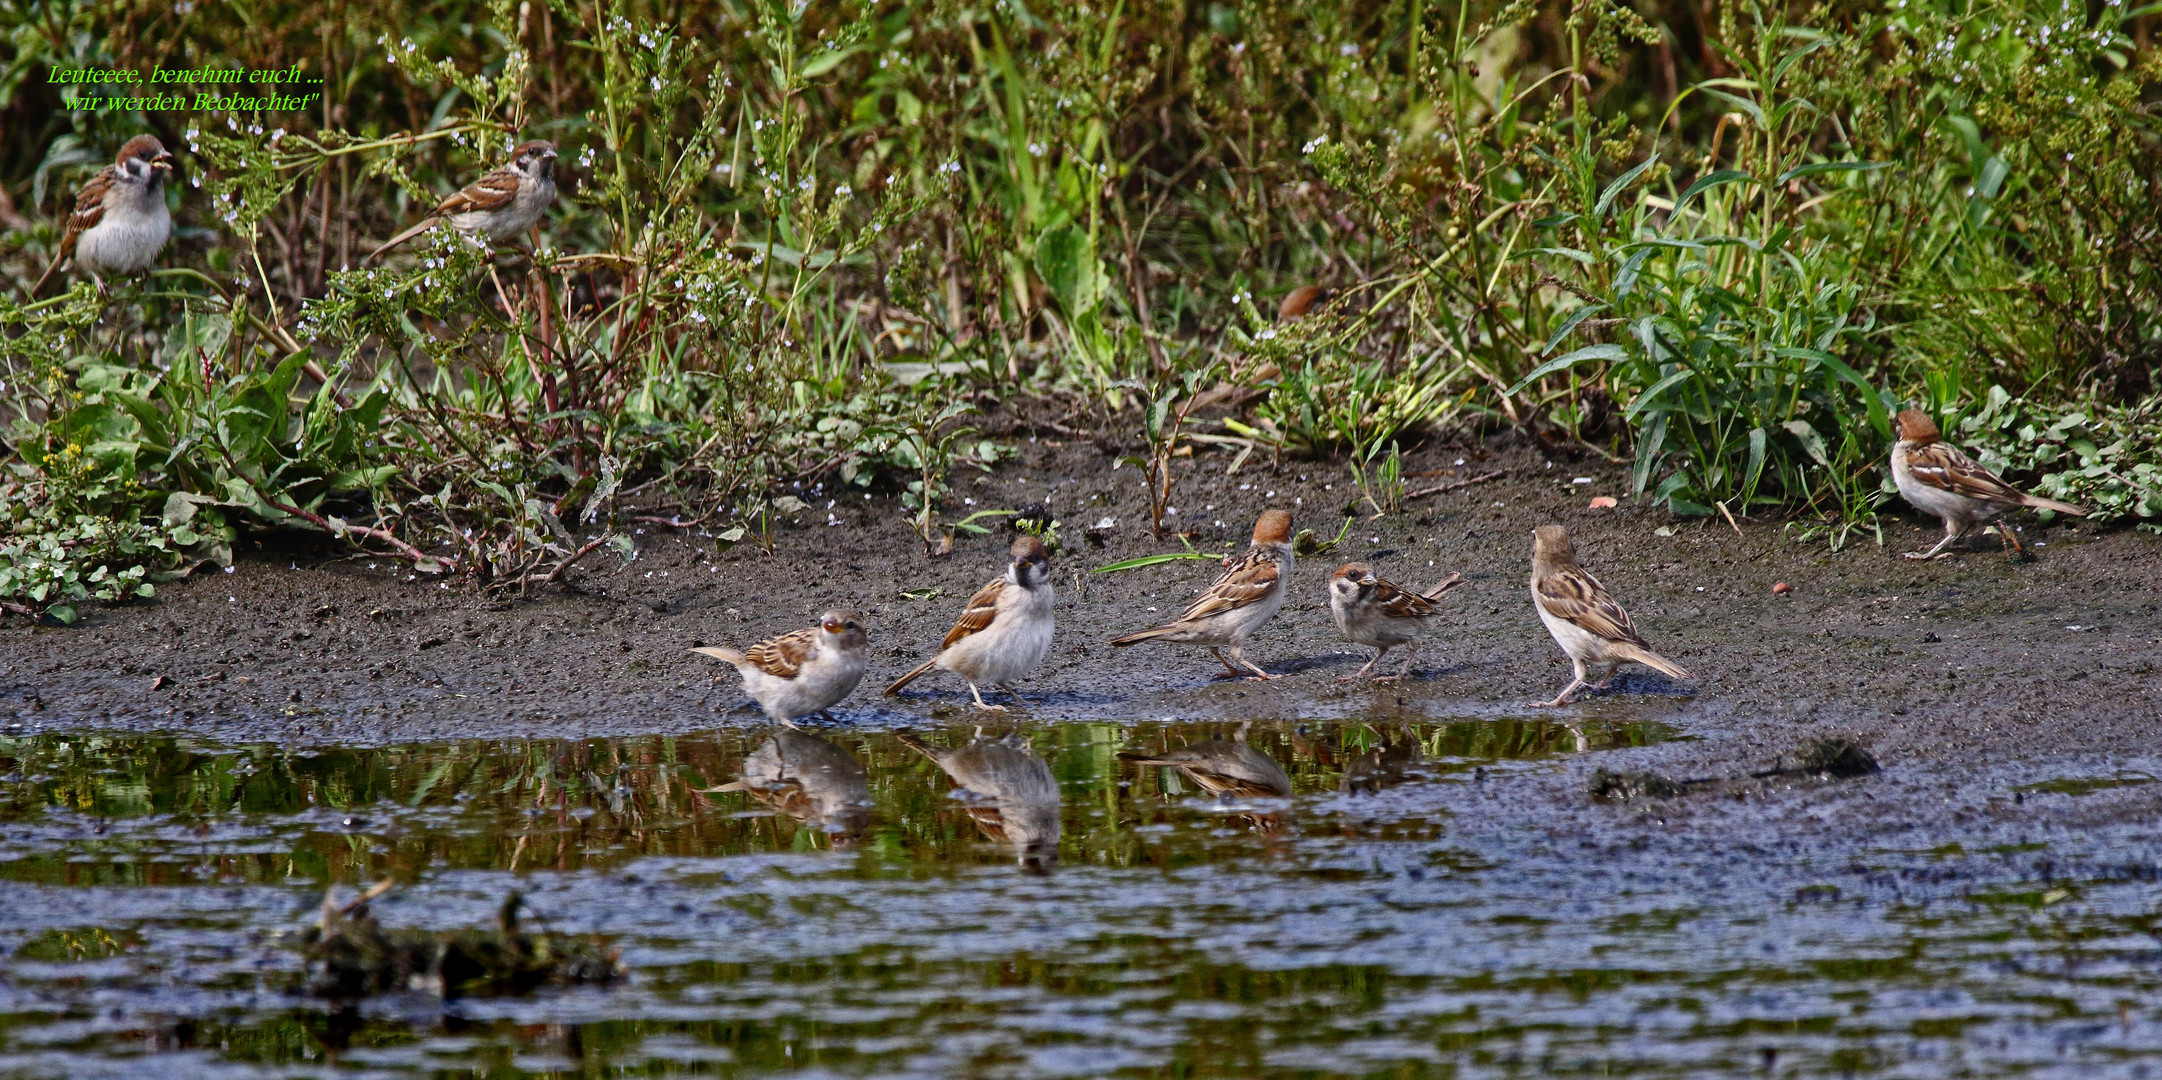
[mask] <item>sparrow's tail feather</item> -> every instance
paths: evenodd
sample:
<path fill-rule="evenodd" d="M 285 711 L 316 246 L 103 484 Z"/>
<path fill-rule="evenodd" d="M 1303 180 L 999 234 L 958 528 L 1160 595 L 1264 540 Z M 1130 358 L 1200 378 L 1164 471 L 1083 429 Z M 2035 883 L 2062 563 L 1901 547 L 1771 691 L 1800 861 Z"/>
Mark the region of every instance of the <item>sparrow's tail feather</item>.
<path fill-rule="evenodd" d="M 1180 624 L 1173 623 L 1133 632 L 1111 639 L 1109 643 L 1115 647 L 1126 647 L 1170 634 L 1181 629 Z"/>
<path fill-rule="evenodd" d="M 935 760 L 937 756 L 932 748 L 912 732 L 903 730 L 895 733 L 895 738 L 900 742 L 914 749 Z"/>
<path fill-rule="evenodd" d="M 429 216 L 419 223 L 396 235 L 368 255 L 364 260 L 364 264 L 373 264 L 392 249 L 434 225 L 438 219 Z"/>
<path fill-rule="evenodd" d="M 744 654 L 736 650 L 724 647 L 698 647 L 688 651 L 721 660 L 732 665 L 738 665 L 744 662 L 746 658 Z"/>
<path fill-rule="evenodd" d="M 36 300 L 57 271 L 64 260 L 64 256 L 56 256 L 30 290 L 29 299 Z"/>
<path fill-rule="evenodd" d="M 933 669 L 936 664 L 936 656 L 903 675 L 885 688 L 884 693 L 888 697 L 894 695 L 913 681 Z"/>
<path fill-rule="evenodd" d="M 1468 579 L 1464 578 L 1460 573 L 1452 573 L 1449 577 L 1439 582 L 1422 595 L 1422 598 L 1430 601 L 1439 598 L 1442 594 L 1451 589 L 1468 583 Z"/>
<path fill-rule="evenodd" d="M 1693 677 L 1686 669 L 1646 649 L 1632 645 L 1623 645 L 1613 651 L 1618 658 L 1650 667 L 1677 679 L 1692 679 Z"/>
<path fill-rule="evenodd" d="M 2026 495 L 2024 505 L 2029 508 L 2050 511 L 2083 517 L 2088 516 L 2088 510 L 2075 505 L 2031 495 Z"/>

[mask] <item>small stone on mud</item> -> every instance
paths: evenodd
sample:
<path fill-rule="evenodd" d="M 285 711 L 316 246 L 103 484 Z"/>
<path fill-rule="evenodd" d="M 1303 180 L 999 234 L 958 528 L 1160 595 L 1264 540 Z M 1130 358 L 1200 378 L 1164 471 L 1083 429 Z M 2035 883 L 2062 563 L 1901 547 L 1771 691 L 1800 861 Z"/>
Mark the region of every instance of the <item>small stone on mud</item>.
<path fill-rule="evenodd" d="M 1789 595 L 1792 591 L 1792 587 L 1787 583 L 1782 581 L 1774 584 L 1772 590 L 1775 595 Z"/>
<path fill-rule="evenodd" d="M 1819 774 L 1832 779 L 1846 779 L 1881 773 L 1881 766 L 1870 752 L 1852 739 L 1833 737 L 1814 740 L 1800 751 L 1797 771 Z"/>
<path fill-rule="evenodd" d="M 1611 772 L 1602 768 L 1596 771 L 1588 785 L 1589 794 L 1594 798 L 1629 800 L 1644 798 L 1673 798 L 1681 795 L 1686 791 L 1683 785 L 1657 773 L 1645 771 Z"/>

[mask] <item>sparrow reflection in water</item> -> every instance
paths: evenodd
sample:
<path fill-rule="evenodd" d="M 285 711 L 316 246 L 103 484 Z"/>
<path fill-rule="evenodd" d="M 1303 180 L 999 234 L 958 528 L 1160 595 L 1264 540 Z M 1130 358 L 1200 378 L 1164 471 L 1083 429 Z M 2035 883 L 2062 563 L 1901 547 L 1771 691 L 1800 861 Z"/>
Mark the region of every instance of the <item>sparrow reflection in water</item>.
<path fill-rule="evenodd" d="M 1400 737 L 1369 748 L 1348 760 L 1339 781 L 1339 790 L 1344 792 L 1373 794 L 1421 776 L 1423 760 L 1420 743 L 1413 737 Z"/>
<path fill-rule="evenodd" d="M 777 812 L 815 826 L 828 834 L 835 849 L 854 846 L 868 828 L 872 801 L 865 769 L 851 754 L 835 744 L 793 729 L 778 729 L 744 759 L 739 770 L 739 780 L 708 790 L 716 792 L 741 792 Z"/>
<path fill-rule="evenodd" d="M 991 740 L 979 733 L 965 746 L 954 750 L 930 745 L 909 731 L 897 733 L 898 740 L 929 757 L 948 775 L 976 826 L 987 839 L 1013 847 L 1022 866 L 1039 870 L 1055 862 L 1061 830 L 1059 786 L 1045 761 L 1017 736 Z"/>
<path fill-rule="evenodd" d="M 1212 739 L 1195 742 L 1181 748 L 1160 753 L 1120 752 L 1117 758 L 1138 765 L 1174 768 L 1210 794 L 1222 798 L 1290 798 L 1292 783 L 1277 762 L 1245 741 L 1251 723 L 1241 724 L 1233 740 Z M 1263 833 L 1273 833 L 1282 827 L 1283 819 L 1279 813 L 1243 813 Z"/>

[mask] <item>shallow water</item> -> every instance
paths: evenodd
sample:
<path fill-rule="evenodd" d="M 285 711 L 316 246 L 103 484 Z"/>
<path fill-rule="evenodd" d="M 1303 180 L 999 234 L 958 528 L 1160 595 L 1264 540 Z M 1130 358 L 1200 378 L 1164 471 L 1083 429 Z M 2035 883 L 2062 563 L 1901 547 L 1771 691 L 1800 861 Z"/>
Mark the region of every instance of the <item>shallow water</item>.
<path fill-rule="evenodd" d="M 1615 808 L 1602 834 L 1556 829 L 1511 810 L 1510 787 L 1565 757 L 1686 736 L 1656 721 L 1564 724 L 1506 719 L 1395 724 L 1256 722 L 1245 738 L 1283 768 L 1292 796 L 1209 796 L 1178 770 L 1119 761 L 1120 750 L 1159 754 L 1237 736 L 1230 724 L 1019 724 L 1008 765 L 1055 779 L 1056 809 L 1031 805 L 1025 784 L 958 796 L 942 768 L 892 733 L 818 728 L 765 748 L 766 731 L 723 730 L 699 737 L 478 742 L 317 750 L 148 736 L 44 733 L 0 742 L 0 1073 L 31 1076 L 140 1075 L 149 1054 L 177 1075 L 366 1076 L 652 1073 L 979 1076 L 1657 1075 L 2132 1075 L 2162 1056 L 2154 911 L 2162 842 L 2134 825 L 2020 843 L 1900 850 L 1782 822 L 1729 849 L 1625 824 L 1643 808 Z M 627 984 L 443 1004 L 421 993 L 371 999 L 346 1012 L 293 994 L 302 966 L 290 943 L 324 894 L 389 877 L 403 884 L 375 906 L 386 925 L 443 929 L 484 926 L 514 886 L 548 927 L 612 942 L 630 973 Z M 761 751 L 783 773 L 861 790 L 715 792 Z M 2130 782 L 2129 774 L 2028 785 L 2059 798 Z M 923 733 L 939 751 L 968 744 L 967 730 Z"/>

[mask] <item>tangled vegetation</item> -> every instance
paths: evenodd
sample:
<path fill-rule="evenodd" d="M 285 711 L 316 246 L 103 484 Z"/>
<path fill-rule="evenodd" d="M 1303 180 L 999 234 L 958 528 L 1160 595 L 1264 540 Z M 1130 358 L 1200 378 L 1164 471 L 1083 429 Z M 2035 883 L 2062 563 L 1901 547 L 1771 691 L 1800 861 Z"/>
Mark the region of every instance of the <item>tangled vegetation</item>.
<path fill-rule="evenodd" d="M 15 58 L 0 81 L 0 266 L 0 603 L 68 621 L 83 602 L 149 594 L 158 578 L 230 556 L 241 530 L 308 529 L 494 590 L 555 578 L 644 519 L 761 540 L 817 486 L 879 488 L 902 498 L 927 549 L 965 523 L 941 518 L 949 470 L 998 458 L 1001 435 L 1034 430 L 1136 446 L 1154 506 L 1169 498 L 1174 449 L 1340 459 L 1378 513 L 1401 498 L 1401 449 L 1450 426 L 1519 425 L 1632 466 L 1635 494 L 1680 514 L 1782 514 L 1849 530 L 1882 504 L 1889 412 L 1917 401 L 2000 465 L 2113 517 L 2152 521 L 2161 502 L 2154 375 L 2162 360 L 2158 15 L 2116 0 L 1927 0 L 1782 6 L 1601 0 L 1126 3 L 394 0 L 378 5 L 52 0 L 0 5 Z M 150 130 L 177 152 L 176 239 L 148 278 L 29 301 L 76 186 L 129 135 Z M 295 63 L 325 83 L 315 112 L 272 115 L 61 110 L 47 67 L 283 69 Z M 533 241 L 488 251 L 438 229 L 374 269 L 360 258 L 527 137 L 557 142 L 564 194 Z M 1277 301 L 1306 283 L 1334 291 L 1304 319 L 1277 320 Z"/>

